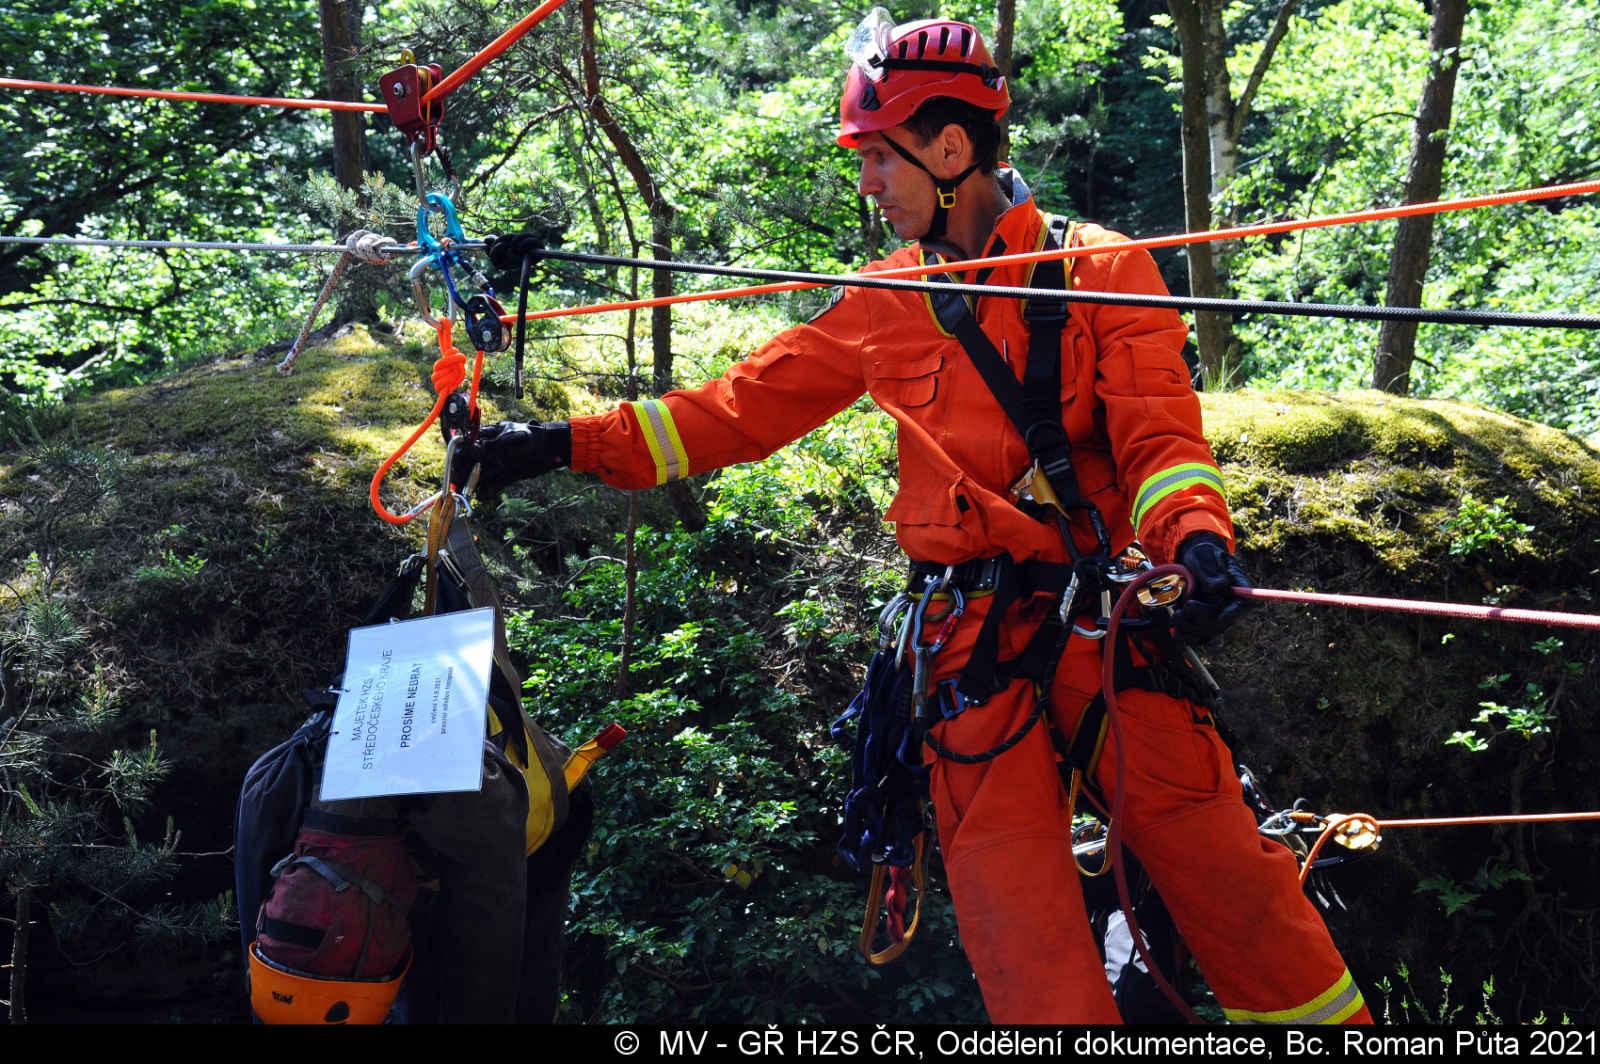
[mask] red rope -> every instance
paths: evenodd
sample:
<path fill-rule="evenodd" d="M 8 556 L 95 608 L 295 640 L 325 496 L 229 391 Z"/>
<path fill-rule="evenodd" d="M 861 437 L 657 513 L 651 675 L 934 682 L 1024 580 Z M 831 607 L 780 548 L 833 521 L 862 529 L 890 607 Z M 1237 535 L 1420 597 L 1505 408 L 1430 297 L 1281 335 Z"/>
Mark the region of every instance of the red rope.
<path fill-rule="evenodd" d="M 1481 620 L 1493 620 L 1600 630 L 1600 615 L 1581 614 L 1552 611 L 1519 609 L 1440 602 L 1335 594 L 1287 591 L 1257 588 L 1234 588 L 1232 593 L 1242 598 L 1315 604 Z"/>
<path fill-rule="evenodd" d="M 422 102 L 426 104 L 446 96 L 490 62 L 510 48 L 513 44 L 566 2 L 566 0 L 546 0 L 541 5 L 506 31 L 424 95 Z"/>
<path fill-rule="evenodd" d="M 170 99 L 243 104 L 263 106 L 342 111 L 387 112 L 385 105 L 350 101 L 246 96 L 199 92 L 136 89 L 108 86 L 40 82 L 5 78 L 0 78 L 0 88 L 61 91 L 133 97 Z"/>
<path fill-rule="evenodd" d="M 1600 192 L 1600 179 L 1531 189 L 1513 190 L 1460 199 L 1407 205 L 1303 219 L 1157 237 L 1099 245 L 997 256 L 942 264 L 923 264 L 860 273 L 886 278 L 913 278 L 937 272 L 963 272 L 978 268 L 1035 263 L 1044 261 L 1243 238 L 1424 214 L 1441 213 L 1559 197 Z M 627 310 L 825 287 L 821 284 L 784 282 L 644 299 L 544 310 L 526 314 L 528 320 Z M 515 315 L 505 315 L 501 321 L 515 322 Z"/>
<path fill-rule="evenodd" d="M 1164 995 L 1189 1023 L 1198 1024 L 1204 1023 L 1166 978 L 1150 955 L 1137 921 L 1122 860 L 1122 830 L 1126 777 L 1127 753 L 1120 710 L 1117 703 L 1115 677 L 1115 659 L 1120 621 L 1137 602 L 1137 591 L 1152 581 L 1168 574 L 1181 576 L 1185 587 L 1193 586 L 1190 571 L 1181 565 L 1169 564 L 1155 567 L 1142 573 L 1125 588 L 1110 614 L 1105 638 L 1103 642 L 1102 689 L 1115 750 L 1115 789 L 1112 796 L 1110 821 L 1107 830 L 1105 852 L 1112 865 L 1120 905 L 1135 947 L 1149 975 Z"/>
<path fill-rule="evenodd" d="M 1496 815 L 1490 816 L 1379 820 L 1365 813 L 1341 814 L 1330 816 L 1302 864 L 1299 880 L 1303 887 L 1324 844 L 1344 826 L 1351 823 L 1363 823 L 1370 826 L 1374 832 L 1381 828 L 1457 826 L 1468 825 L 1537 823 L 1600 820 L 1600 812 Z"/>

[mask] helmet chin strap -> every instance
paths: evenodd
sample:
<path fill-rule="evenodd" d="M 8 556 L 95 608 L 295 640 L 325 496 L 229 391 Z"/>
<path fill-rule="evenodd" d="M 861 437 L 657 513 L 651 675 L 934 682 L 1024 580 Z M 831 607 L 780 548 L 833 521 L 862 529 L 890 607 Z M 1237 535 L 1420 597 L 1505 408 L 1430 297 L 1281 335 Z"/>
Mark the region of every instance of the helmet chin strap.
<path fill-rule="evenodd" d="M 974 163 L 953 178 L 939 178 L 919 159 L 906 148 L 888 136 L 885 132 L 879 131 L 879 135 L 902 157 L 932 178 L 936 191 L 936 206 L 928 229 L 921 239 L 936 239 L 945 236 L 949 210 L 956 204 L 956 188 L 980 167 Z"/>

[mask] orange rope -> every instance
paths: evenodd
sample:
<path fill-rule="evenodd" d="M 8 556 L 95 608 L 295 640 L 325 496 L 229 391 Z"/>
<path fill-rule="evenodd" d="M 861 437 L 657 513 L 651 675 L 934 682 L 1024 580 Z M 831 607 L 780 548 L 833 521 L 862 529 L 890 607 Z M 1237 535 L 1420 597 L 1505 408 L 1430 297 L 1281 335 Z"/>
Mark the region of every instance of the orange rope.
<path fill-rule="evenodd" d="M 419 514 L 393 514 L 384 507 L 379 496 L 380 484 L 389 470 L 427 431 L 439 417 L 448 398 L 466 379 L 466 356 L 454 347 L 452 340 L 452 320 L 445 316 L 437 325 L 440 357 L 435 361 L 432 372 L 432 382 L 438 394 L 433 408 L 426 418 L 404 443 L 380 465 L 370 484 L 369 497 L 372 507 L 379 517 L 393 525 L 404 525 L 415 519 Z M 484 354 L 480 351 L 477 355 L 471 382 L 470 405 L 475 412 Z"/>
<path fill-rule="evenodd" d="M 1304 219 L 1181 234 L 1106 244 L 998 256 L 941 264 L 922 264 L 877 271 L 859 271 L 864 275 L 891 279 L 912 278 L 938 272 L 964 272 L 972 269 L 1021 264 L 1259 236 L 1423 214 L 1443 213 L 1505 204 L 1600 192 L 1600 179 L 1554 186 L 1501 192 L 1461 199 L 1406 205 Z M 525 316 L 529 320 L 597 313 L 826 287 L 819 283 L 785 282 L 645 299 L 536 311 Z M 515 322 L 516 315 L 504 315 L 502 321 Z"/>
<path fill-rule="evenodd" d="M 1572 813 L 1522 814 L 1458 817 L 1400 819 L 1380 821 L 1365 813 L 1344 814 L 1330 817 L 1305 860 L 1298 879 L 1303 886 L 1319 853 L 1326 842 L 1344 826 L 1351 823 L 1365 823 L 1376 833 L 1383 828 L 1433 827 L 1493 824 L 1538 823 L 1600 820 L 1600 812 L 1578 812 Z"/>
<path fill-rule="evenodd" d="M 507 50 L 513 44 L 566 2 L 566 0 L 546 0 L 541 5 L 501 35 L 424 95 L 422 101 L 424 105 L 446 96 L 483 67 Z"/>
<path fill-rule="evenodd" d="M 131 97 L 154 98 L 230 103 L 264 106 L 343 111 L 387 112 L 386 105 L 332 100 L 264 97 L 181 91 L 132 89 L 121 87 L 55 83 L 0 78 L 0 88 L 61 91 Z"/>
<path fill-rule="evenodd" d="M 1356 813 L 1330 817 L 1307 856 L 1300 871 L 1299 882 L 1303 889 L 1318 854 L 1326 842 L 1343 826 L 1350 823 L 1363 823 L 1370 825 L 1375 835 L 1378 830 L 1378 822 L 1368 814 Z"/>
<path fill-rule="evenodd" d="M 1485 824 L 1532 823 L 1571 821 L 1600 820 L 1600 812 L 1580 812 L 1575 813 L 1523 814 L 1444 818 L 1432 818 L 1377 821 L 1378 826 L 1389 828 L 1449 826 Z"/>

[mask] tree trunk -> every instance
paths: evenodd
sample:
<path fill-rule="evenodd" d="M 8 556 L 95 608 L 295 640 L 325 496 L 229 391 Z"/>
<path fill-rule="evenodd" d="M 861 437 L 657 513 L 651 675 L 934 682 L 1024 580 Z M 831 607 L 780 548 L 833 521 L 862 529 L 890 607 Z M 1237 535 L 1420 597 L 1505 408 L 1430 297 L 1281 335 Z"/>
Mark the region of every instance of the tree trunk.
<path fill-rule="evenodd" d="M 1238 158 L 1238 138 L 1233 134 L 1234 104 L 1227 62 L 1229 43 L 1224 15 L 1227 4 L 1222 0 L 1197 0 L 1200 17 L 1204 67 L 1206 120 L 1210 163 L 1210 190 L 1213 220 L 1222 222 L 1222 196 L 1237 174 Z"/>
<path fill-rule="evenodd" d="M 361 5 L 345 0 L 319 0 L 323 60 L 329 98 L 337 100 L 360 101 L 362 87 L 359 74 L 354 65 L 355 51 L 355 26 L 359 25 Z M 365 112 L 333 111 L 332 118 L 335 178 L 341 187 L 354 191 L 361 190 L 368 165 Z M 340 218 L 341 233 L 355 224 L 356 219 Z"/>
<path fill-rule="evenodd" d="M 1469 0 L 1435 0 L 1429 39 L 1430 62 L 1415 121 L 1403 201 L 1408 205 L 1439 199 L 1459 61 L 1459 49 Z M 1388 277 L 1386 303 L 1390 306 L 1418 307 L 1430 259 L 1434 215 L 1402 217 L 1397 227 Z M 1372 387 L 1403 396 L 1409 392 L 1411 367 L 1414 359 L 1417 322 L 1383 322 L 1375 354 Z"/>
<path fill-rule="evenodd" d="M 584 106 L 611 143 L 649 209 L 651 217 L 652 258 L 672 259 L 671 229 L 676 211 L 665 197 L 637 146 L 610 110 L 602 93 L 596 48 L 596 0 L 581 0 L 580 7 L 582 31 L 581 54 Z M 652 384 L 658 396 L 672 389 L 672 318 L 670 305 L 652 307 Z M 690 531 L 697 531 L 708 523 L 699 505 L 683 483 L 675 482 L 667 484 L 668 496 L 680 520 Z M 672 296 L 672 273 L 660 268 L 652 274 L 652 298 Z"/>
<path fill-rule="evenodd" d="M 633 635 L 636 616 L 638 566 L 636 548 L 636 536 L 639 518 L 639 491 L 629 491 L 627 524 L 625 534 L 625 591 L 616 696 L 619 700 L 629 698 Z M 629 309 L 625 347 L 628 371 L 626 393 L 630 402 L 638 399 L 637 355 L 636 342 L 637 309 Z M 638 299 L 638 270 L 635 266 L 630 272 L 629 299 Z"/>
<path fill-rule="evenodd" d="M 1183 181 L 1186 229 L 1195 232 L 1211 229 L 1211 174 L 1207 119 L 1205 39 L 1200 10 L 1192 0 L 1168 0 L 1179 40 L 1183 79 L 1181 121 L 1181 139 L 1183 150 Z M 1232 337 L 1231 318 L 1226 314 L 1197 311 L 1194 316 L 1204 387 L 1221 387 L 1229 383 L 1227 354 Z M 1198 298 L 1223 298 L 1227 295 L 1217 275 L 1213 243 L 1198 243 L 1185 246 L 1191 295 Z"/>
<path fill-rule="evenodd" d="M 867 198 L 858 194 L 858 215 L 864 251 L 864 261 L 869 262 L 876 260 L 880 254 L 882 233 L 880 212 Z"/>
<path fill-rule="evenodd" d="M 1225 207 L 1227 192 L 1237 175 L 1241 135 L 1260 85 L 1301 1 L 1281 0 L 1277 16 L 1239 99 L 1233 96 L 1227 61 L 1230 46 L 1226 22 L 1227 0 L 1167 0 L 1179 38 L 1183 79 L 1182 132 L 1186 226 L 1192 232 L 1230 225 L 1236 221 Z M 1232 314 L 1197 312 L 1195 316 L 1203 378 L 1207 387 L 1232 387 L 1242 383 L 1242 345 L 1235 335 Z M 1191 295 L 1225 299 L 1229 294 L 1229 262 L 1235 247 L 1230 240 L 1188 247 Z"/>
<path fill-rule="evenodd" d="M 673 389 L 672 310 L 671 305 L 658 305 L 651 308 L 653 388 L 657 396 Z M 653 257 L 664 260 L 672 259 L 671 226 L 675 211 L 657 191 L 651 206 Z M 673 273 L 667 269 L 656 269 L 652 276 L 652 298 L 670 298 L 673 293 Z"/>
<path fill-rule="evenodd" d="M 11 962 L 9 1021 L 14 1026 L 26 1025 L 25 998 L 25 982 L 31 921 L 31 888 L 23 887 L 16 892 L 16 921 L 14 927 Z"/>
<path fill-rule="evenodd" d="M 1012 67 L 1016 4 L 1015 0 L 998 0 L 997 4 L 993 56 L 996 65 L 1009 83 Z M 1000 142 L 998 156 L 1002 163 L 1008 163 L 1010 144 L 1009 131 L 1011 112 L 1009 108 L 999 119 L 1000 131 Z"/>

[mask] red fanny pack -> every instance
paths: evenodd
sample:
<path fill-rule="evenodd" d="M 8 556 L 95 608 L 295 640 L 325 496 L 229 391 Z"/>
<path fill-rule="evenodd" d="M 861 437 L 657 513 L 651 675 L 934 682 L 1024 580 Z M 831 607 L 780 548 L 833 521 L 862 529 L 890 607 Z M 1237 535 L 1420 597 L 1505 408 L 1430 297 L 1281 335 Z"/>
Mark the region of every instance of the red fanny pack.
<path fill-rule="evenodd" d="M 383 824 L 371 834 L 359 833 L 360 821 L 308 811 L 293 853 L 274 866 L 272 884 L 256 921 L 257 938 L 262 956 L 279 966 L 334 979 L 381 980 L 392 978 L 405 962 L 410 947 L 409 910 L 416 896 L 415 871 L 404 840 L 395 833 L 393 824 Z M 335 820 L 359 827 L 357 832 L 329 829 Z"/>

